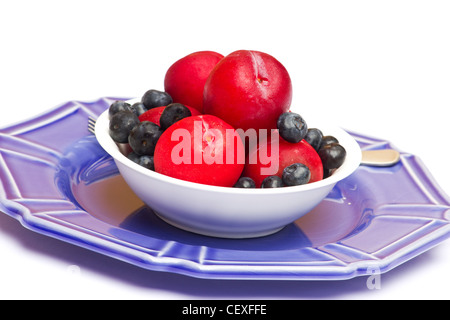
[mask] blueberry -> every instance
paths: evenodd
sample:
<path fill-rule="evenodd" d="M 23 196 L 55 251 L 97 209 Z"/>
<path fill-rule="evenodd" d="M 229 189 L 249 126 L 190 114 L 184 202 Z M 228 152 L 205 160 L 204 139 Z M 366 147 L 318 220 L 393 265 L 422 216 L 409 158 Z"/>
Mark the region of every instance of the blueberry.
<path fill-rule="evenodd" d="M 334 172 L 335 169 L 329 169 L 323 168 L 323 179 L 330 177 Z"/>
<path fill-rule="evenodd" d="M 147 111 L 148 111 L 144 104 L 141 102 L 136 102 L 130 107 L 134 113 L 138 116 L 139 116 Z"/>
<path fill-rule="evenodd" d="M 256 186 L 254 180 L 248 177 L 241 177 L 236 183 L 234 186 L 234 187 L 239 188 L 255 188 Z"/>
<path fill-rule="evenodd" d="M 299 114 L 291 112 L 285 112 L 280 115 L 277 121 L 277 127 L 279 131 L 281 137 L 287 141 L 292 143 L 296 143 L 302 140 L 306 135 L 308 130 L 307 125 L 305 121 Z"/>
<path fill-rule="evenodd" d="M 129 153 L 127 157 L 129 159 L 136 163 L 140 163 L 139 162 L 140 155 L 137 154 L 133 151 Z"/>
<path fill-rule="evenodd" d="M 322 139 L 319 149 L 319 150 L 324 146 L 328 144 L 337 143 L 339 143 L 338 139 L 333 136 L 329 135 L 325 136 L 323 136 Z"/>
<path fill-rule="evenodd" d="M 129 159 L 138 164 L 150 170 L 153 170 L 154 172 L 154 157 L 149 155 L 143 155 L 141 156 L 135 153 L 136 152 L 131 152 L 128 156 Z"/>
<path fill-rule="evenodd" d="M 283 183 L 281 178 L 277 176 L 273 175 L 274 176 L 269 176 L 267 177 L 262 181 L 261 188 L 274 188 L 283 187 Z"/>
<path fill-rule="evenodd" d="M 130 133 L 128 141 L 131 148 L 136 154 L 141 155 L 149 155 L 153 156 L 155 147 L 158 140 L 162 133 L 163 132 L 159 126 L 151 122 L 147 121 L 143 121 L 136 125 Z"/>
<path fill-rule="evenodd" d="M 141 100 L 147 109 L 151 109 L 156 107 L 165 106 L 166 106 L 173 102 L 172 98 L 169 94 L 165 92 L 152 89 L 150 90 L 146 91 Z"/>
<path fill-rule="evenodd" d="M 116 101 L 110 105 L 109 110 L 109 118 L 111 119 L 112 116 L 117 113 L 121 111 L 133 111 L 130 104 L 124 101 Z"/>
<path fill-rule="evenodd" d="M 148 169 L 153 171 L 155 170 L 154 163 L 154 157 L 149 155 L 144 155 L 140 157 L 140 159 L 139 164 L 144 167 Z"/>
<path fill-rule="evenodd" d="M 340 167 L 344 163 L 346 156 L 346 151 L 344 147 L 338 143 L 332 143 L 323 146 L 318 152 L 319 157 L 321 158 L 324 169 L 335 169 Z"/>
<path fill-rule="evenodd" d="M 130 111 L 119 111 L 112 116 L 110 121 L 109 128 L 109 133 L 111 137 L 115 142 L 120 143 L 128 143 L 128 137 L 131 131 L 134 127 L 140 123 L 139 119 L 136 114 Z"/>
<path fill-rule="evenodd" d="M 172 103 L 167 106 L 162 113 L 160 117 L 160 123 L 162 130 L 165 130 L 170 126 L 176 122 L 184 118 L 191 116 L 191 112 L 187 107 L 182 104 L 178 103 Z"/>
<path fill-rule="evenodd" d="M 305 139 L 306 143 L 307 141 L 317 152 L 320 148 L 323 136 L 322 131 L 316 128 L 311 128 L 309 129 L 308 129 L 307 133 L 304 139 Z"/>
<path fill-rule="evenodd" d="M 282 180 L 285 186 L 293 186 L 307 184 L 309 181 L 311 177 L 311 173 L 308 167 L 305 165 L 301 163 L 295 163 L 291 165 L 284 168 L 282 175 Z"/>

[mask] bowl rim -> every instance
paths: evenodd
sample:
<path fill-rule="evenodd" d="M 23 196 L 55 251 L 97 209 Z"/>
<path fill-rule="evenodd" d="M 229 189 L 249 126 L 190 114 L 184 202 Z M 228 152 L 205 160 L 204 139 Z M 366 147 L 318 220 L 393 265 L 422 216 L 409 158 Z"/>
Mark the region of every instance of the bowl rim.
<path fill-rule="evenodd" d="M 303 185 L 278 188 L 240 188 L 217 186 L 198 183 L 174 178 L 148 169 L 143 167 L 129 159 L 121 152 L 118 146 L 109 135 L 109 110 L 105 110 L 98 118 L 95 127 L 95 135 L 99 143 L 102 147 L 114 160 L 119 162 L 123 165 L 148 177 L 154 179 L 181 187 L 192 189 L 196 189 L 200 191 L 225 193 L 230 194 L 263 195 L 298 193 L 302 191 L 313 190 L 333 185 L 351 175 L 360 165 L 362 154 L 359 145 L 353 137 L 343 129 L 339 127 L 322 124 L 318 126 L 324 133 L 336 136 L 347 152 L 346 158 L 342 166 L 335 171 L 331 176 L 321 180 Z M 128 101 L 133 103 L 134 99 Z"/>

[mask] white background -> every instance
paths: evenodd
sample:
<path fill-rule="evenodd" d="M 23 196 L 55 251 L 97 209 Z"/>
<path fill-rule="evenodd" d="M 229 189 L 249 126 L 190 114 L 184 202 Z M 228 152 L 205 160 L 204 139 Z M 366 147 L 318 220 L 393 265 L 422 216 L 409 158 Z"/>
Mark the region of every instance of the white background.
<path fill-rule="evenodd" d="M 95 0 L 57 1 L 1 0 L 0 5 L 0 127 L 25 120 L 70 100 L 90 101 L 105 96 L 137 97 L 150 88 L 163 89 L 164 72 L 174 61 L 194 51 L 211 50 L 226 54 L 239 49 L 251 49 L 270 53 L 283 63 L 290 73 L 294 88 L 293 109 L 304 115 L 329 117 L 346 129 L 391 141 L 402 150 L 419 156 L 442 188 L 450 194 L 449 164 L 450 154 L 450 1 L 265 1 L 195 1 L 136 1 Z M 345 281 L 235 281 L 201 280 L 174 274 L 148 271 L 30 231 L 8 216 L 0 213 L 0 298 L 5 299 L 264 299 L 450 299 L 450 242 L 446 241 L 429 251 L 381 276 L 381 290 L 368 290 L 365 276 Z"/>

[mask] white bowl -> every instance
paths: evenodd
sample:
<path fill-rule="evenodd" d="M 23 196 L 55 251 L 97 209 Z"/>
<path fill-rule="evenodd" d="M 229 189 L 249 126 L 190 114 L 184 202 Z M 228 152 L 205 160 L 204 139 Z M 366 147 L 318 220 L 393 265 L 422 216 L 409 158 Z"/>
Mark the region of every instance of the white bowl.
<path fill-rule="evenodd" d="M 361 158 L 361 151 L 356 141 L 347 133 L 339 128 L 320 123 L 308 122 L 309 127 L 318 127 L 327 135 L 334 135 L 346 150 L 347 154 L 345 162 L 332 176 L 317 182 L 299 186 L 265 189 L 253 189 L 231 188 L 205 185 L 172 178 L 144 168 L 130 160 L 122 153 L 119 148 L 109 135 L 109 123 L 108 110 L 98 118 L 95 129 L 95 133 L 99 143 L 113 158 L 122 176 L 130 187 L 143 202 L 153 209 L 158 216 L 168 223 L 179 228 L 196 233 L 209 236 L 228 238 L 250 238 L 268 235 L 276 232 L 309 212 L 321 202 L 338 182 L 352 174 L 360 164 Z"/>

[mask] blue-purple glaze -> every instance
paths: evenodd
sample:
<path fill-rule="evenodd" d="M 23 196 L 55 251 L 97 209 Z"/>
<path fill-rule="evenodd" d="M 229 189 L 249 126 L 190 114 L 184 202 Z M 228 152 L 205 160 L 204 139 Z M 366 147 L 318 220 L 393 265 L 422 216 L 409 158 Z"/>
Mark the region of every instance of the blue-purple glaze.
<path fill-rule="evenodd" d="M 103 98 L 92 102 L 68 102 L 39 117 L 0 130 L 0 210 L 17 219 L 26 227 L 36 231 L 148 269 L 178 273 L 203 278 L 236 279 L 345 279 L 360 275 L 369 275 L 376 267 L 381 272 L 385 272 L 438 244 L 450 235 L 450 202 L 448 196 L 442 191 L 416 156 L 402 153 L 401 162 L 393 167 L 381 168 L 360 166 L 350 177 L 338 183 L 325 200 L 310 213 L 275 234 L 260 238 L 240 240 L 214 238 L 183 231 L 165 223 L 135 197 L 120 176 L 114 162 L 98 144 L 94 136 L 87 131 L 88 117 L 100 115 L 117 98 Z M 362 149 L 380 149 L 393 147 L 389 142 L 352 133 Z"/>

